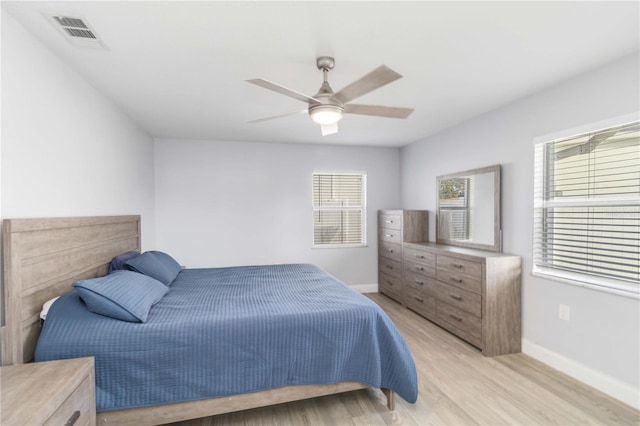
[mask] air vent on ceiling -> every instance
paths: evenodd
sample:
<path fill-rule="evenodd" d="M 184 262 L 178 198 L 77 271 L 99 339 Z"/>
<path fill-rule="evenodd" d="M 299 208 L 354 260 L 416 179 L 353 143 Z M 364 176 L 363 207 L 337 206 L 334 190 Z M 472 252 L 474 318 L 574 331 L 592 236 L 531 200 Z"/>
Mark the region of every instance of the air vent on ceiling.
<path fill-rule="evenodd" d="M 61 15 L 49 15 L 56 28 L 58 28 L 69 42 L 76 46 L 97 48 L 102 49 L 107 49 L 107 47 L 87 21 L 86 19 Z"/>

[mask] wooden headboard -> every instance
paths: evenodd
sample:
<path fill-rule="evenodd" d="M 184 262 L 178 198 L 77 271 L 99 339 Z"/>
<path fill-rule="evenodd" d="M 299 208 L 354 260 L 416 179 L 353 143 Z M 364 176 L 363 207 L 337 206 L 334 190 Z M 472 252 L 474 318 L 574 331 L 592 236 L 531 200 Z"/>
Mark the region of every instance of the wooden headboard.
<path fill-rule="evenodd" d="M 4 219 L 3 226 L 4 311 L 6 325 L 1 329 L 2 351 L 2 365 L 21 364 L 33 360 L 36 342 L 40 332 L 39 313 L 44 302 L 69 291 L 73 283 L 79 280 L 99 277 L 107 274 L 110 261 L 113 257 L 131 250 L 140 250 L 140 215 L 120 216 L 28 219 Z"/>

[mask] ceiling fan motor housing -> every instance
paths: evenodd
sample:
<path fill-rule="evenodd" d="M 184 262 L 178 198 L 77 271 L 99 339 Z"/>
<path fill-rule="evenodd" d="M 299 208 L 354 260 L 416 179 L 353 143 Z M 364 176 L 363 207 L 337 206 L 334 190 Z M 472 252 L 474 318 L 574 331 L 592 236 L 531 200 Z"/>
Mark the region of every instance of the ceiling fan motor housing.
<path fill-rule="evenodd" d="M 325 56 L 320 56 L 322 57 L 318 57 L 316 62 L 319 70 L 329 70 L 333 69 L 335 65 L 335 61 L 333 57 Z"/>

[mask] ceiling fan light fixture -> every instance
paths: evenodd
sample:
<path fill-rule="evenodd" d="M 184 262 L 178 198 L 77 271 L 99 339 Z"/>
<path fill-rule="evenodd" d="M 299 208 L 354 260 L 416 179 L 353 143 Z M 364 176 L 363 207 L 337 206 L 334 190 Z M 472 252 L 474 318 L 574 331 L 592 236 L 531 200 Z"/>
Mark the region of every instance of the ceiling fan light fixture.
<path fill-rule="evenodd" d="M 337 106 L 325 105 L 320 105 L 313 108 L 309 110 L 309 114 L 312 120 L 317 123 L 323 125 L 334 124 L 341 120 L 343 116 L 343 112 L 341 108 Z"/>

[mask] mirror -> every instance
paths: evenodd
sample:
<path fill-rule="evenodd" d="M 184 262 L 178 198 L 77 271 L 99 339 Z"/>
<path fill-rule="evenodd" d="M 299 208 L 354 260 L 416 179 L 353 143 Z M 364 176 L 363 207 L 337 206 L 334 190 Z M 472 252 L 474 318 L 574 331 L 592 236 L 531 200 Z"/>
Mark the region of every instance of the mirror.
<path fill-rule="evenodd" d="M 501 252 L 500 206 L 500 165 L 462 172 L 437 177 L 438 198 L 436 220 L 436 240 L 439 243 Z"/>

